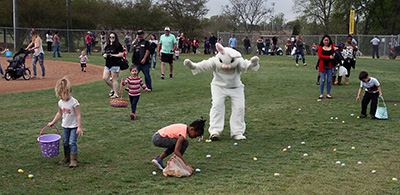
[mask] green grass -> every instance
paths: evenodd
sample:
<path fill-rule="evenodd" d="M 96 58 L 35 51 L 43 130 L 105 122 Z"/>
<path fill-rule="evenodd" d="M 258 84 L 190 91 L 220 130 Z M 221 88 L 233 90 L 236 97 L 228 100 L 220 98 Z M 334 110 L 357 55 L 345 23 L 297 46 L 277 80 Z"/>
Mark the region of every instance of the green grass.
<path fill-rule="evenodd" d="M 213 74 L 209 72 L 193 76 L 190 70 L 182 65 L 183 59 L 188 58 L 196 62 L 209 57 L 201 55 L 181 55 L 182 60 L 175 63 L 174 79 L 160 80 L 160 63 L 156 71 L 151 71 L 154 92 L 143 93 L 138 104 L 138 118 L 134 121 L 129 120 L 130 108 L 110 108 L 108 98 L 109 88 L 101 81 L 73 86 L 73 95 L 81 104 L 84 136 L 78 139 L 80 167 L 73 169 L 56 164 L 63 156 L 49 159 L 42 157 L 37 138 L 42 127 L 52 120 L 57 110 L 57 100 L 52 89 L 0 95 L 0 128 L 2 132 L 0 139 L 0 194 L 154 194 L 158 193 L 201 194 L 390 194 L 400 194 L 400 183 L 391 181 L 392 177 L 400 178 L 399 108 L 388 102 L 389 120 L 380 121 L 350 117 L 351 112 L 359 116 L 361 104 L 354 100 L 359 87 L 358 72 L 365 70 L 380 81 L 385 100 L 400 102 L 399 96 L 398 61 L 384 60 L 358 59 L 348 86 L 333 86 L 332 93 L 334 99 L 317 102 L 320 87 L 315 85 L 317 73 L 314 67 L 316 57 L 306 57 L 309 67 L 295 67 L 291 57 L 261 56 L 261 69 L 257 72 L 252 71 L 242 74 L 242 81 L 245 85 L 246 105 L 247 140 L 238 142 L 238 146 L 233 145 L 236 141 L 229 138 L 229 125 L 230 103 L 227 99 L 225 127 L 221 140 L 208 143 L 192 140 L 184 157 L 189 164 L 202 170 L 188 178 L 164 178 L 159 170 L 155 177 L 150 173 L 155 169 L 150 161 L 164 150 L 151 144 L 151 136 L 159 129 L 173 123 L 189 123 L 202 116 L 208 118 L 211 105 L 210 84 Z M 63 58 L 53 59 L 77 62 L 76 53 L 63 53 Z M 103 66 L 104 60 L 98 56 L 90 56 L 91 63 Z M 337 160 L 347 163 L 345 167 L 335 164 Z M 55 133 L 55 129 L 47 128 L 45 133 Z M 293 147 L 286 152 L 280 151 L 289 145 Z M 28 173 L 35 174 L 35 179 L 28 179 Z M 129 71 L 123 71 L 122 75 L 125 79 Z M 16 173 L 20 167 L 25 173 Z M 276 172 L 280 173 L 279 177 L 272 176 Z M 309 157 L 302 157 L 303 153 L 308 153 Z M 362 161 L 364 165 L 357 165 L 357 161 Z M 371 170 L 376 170 L 378 174 L 371 174 Z M 212 159 L 204 158 L 211 153 Z M 331 120 L 332 115 L 340 120 Z M 253 157 L 257 157 L 258 161 L 252 161 Z"/>

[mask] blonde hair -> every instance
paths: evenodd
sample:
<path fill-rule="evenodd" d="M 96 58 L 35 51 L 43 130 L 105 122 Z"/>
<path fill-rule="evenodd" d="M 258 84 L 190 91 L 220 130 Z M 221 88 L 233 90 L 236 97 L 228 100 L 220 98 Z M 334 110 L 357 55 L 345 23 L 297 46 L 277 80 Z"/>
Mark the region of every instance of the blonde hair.
<path fill-rule="evenodd" d="M 55 87 L 56 96 L 63 100 L 63 101 L 67 101 L 69 98 L 71 94 L 72 90 L 72 86 L 70 82 L 65 75 L 64 77 L 58 80 Z"/>

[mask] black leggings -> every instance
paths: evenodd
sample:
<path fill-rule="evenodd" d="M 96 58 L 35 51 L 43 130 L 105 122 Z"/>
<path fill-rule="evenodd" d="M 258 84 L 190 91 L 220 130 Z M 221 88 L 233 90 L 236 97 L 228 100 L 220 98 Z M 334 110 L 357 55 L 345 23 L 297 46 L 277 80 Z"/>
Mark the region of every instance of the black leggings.
<path fill-rule="evenodd" d="M 152 140 L 153 144 L 159 147 L 168 148 L 164 151 L 167 155 L 167 156 L 173 153 L 175 149 L 175 145 L 176 145 L 178 139 L 177 138 L 173 138 L 163 137 L 157 132 L 152 136 Z M 180 152 L 182 156 L 185 152 L 189 144 L 189 143 L 186 139 L 182 144 L 182 145 Z"/>
<path fill-rule="evenodd" d="M 370 111 L 370 115 L 373 116 L 375 116 L 379 94 L 377 91 L 377 93 L 373 93 L 365 92 L 365 94 L 362 100 L 362 108 L 361 113 L 362 115 L 366 115 L 367 109 L 367 107 L 370 101 L 371 101 Z"/>
<path fill-rule="evenodd" d="M 343 66 L 347 69 L 348 75 L 347 73 L 346 78 L 349 78 L 351 69 L 351 67 L 355 68 L 355 60 L 353 59 L 345 59 L 344 62 Z"/>

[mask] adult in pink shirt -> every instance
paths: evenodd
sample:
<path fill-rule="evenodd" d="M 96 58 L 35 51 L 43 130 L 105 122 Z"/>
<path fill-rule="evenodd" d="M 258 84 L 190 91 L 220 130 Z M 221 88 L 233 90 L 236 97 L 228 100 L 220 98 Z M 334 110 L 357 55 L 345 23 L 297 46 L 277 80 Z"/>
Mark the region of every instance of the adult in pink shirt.
<path fill-rule="evenodd" d="M 60 46 L 59 33 L 60 32 L 56 31 L 53 38 L 54 40 L 54 46 L 53 53 L 53 57 L 55 57 L 56 51 L 59 58 L 60 56 L 61 58 L 60 51 Z"/>
<path fill-rule="evenodd" d="M 87 55 L 91 55 L 91 49 L 92 39 L 92 35 L 90 31 L 88 31 L 86 37 L 85 36 L 85 40 L 87 47 L 87 52 L 86 50 Z"/>

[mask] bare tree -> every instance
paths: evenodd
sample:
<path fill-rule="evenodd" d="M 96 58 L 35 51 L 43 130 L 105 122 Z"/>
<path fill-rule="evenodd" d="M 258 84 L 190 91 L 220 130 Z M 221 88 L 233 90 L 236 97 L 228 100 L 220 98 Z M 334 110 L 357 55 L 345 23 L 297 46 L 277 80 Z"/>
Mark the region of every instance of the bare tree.
<path fill-rule="evenodd" d="M 339 0 L 294 0 L 294 9 L 297 13 L 301 13 L 301 12 L 308 18 L 312 20 L 313 19 L 317 19 L 318 22 L 322 25 L 324 29 L 324 33 L 329 33 L 329 29 L 331 20 L 331 18 L 334 8 L 334 4 Z"/>
<path fill-rule="evenodd" d="M 229 17 L 234 22 L 238 22 L 238 27 L 241 23 L 242 24 L 247 32 L 251 32 L 254 26 L 264 22 L 268 14 L 271 13 L 271 9 L 266 7 L 266 2 L 268 1 L 262 0 L 228 0 L 230 1 L 230 5 L 226 5 L 223 9 L 223 13 Z"/>

